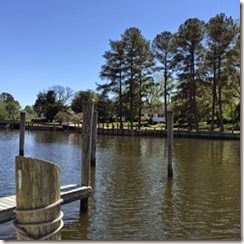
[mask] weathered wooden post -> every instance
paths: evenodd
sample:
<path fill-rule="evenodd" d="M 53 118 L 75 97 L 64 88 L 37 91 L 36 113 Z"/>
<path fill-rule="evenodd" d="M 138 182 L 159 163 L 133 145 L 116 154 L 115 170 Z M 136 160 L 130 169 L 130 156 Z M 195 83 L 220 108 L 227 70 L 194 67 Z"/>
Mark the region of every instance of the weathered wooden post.
<path fill-rule="evenodd" d="M 61 240 L 61 235 L 60 231 L 64 225 L 62 220 L 63 214 L 60 210 L 62 200 L 60 198 L 60 169 L 58 165 L 42 160 L 17 156 L 16 159 L 16 219 L 12 222 L 17 234 L 17 240 Z"/>
<path fill-rule="evenodd" d="M 94 166 L 96 165 L 96 151 L 97 135 L 97 128 L 98 112 L 96 111 L 95 110 L 93 114 L 92 131 L 92 141 L 91 158 L 91 165 Z"/>
<path fill-rule="evenodd" d="M 25 136 L 25 116 L 26 116 L 25 112 L 21 112 L 20 115 L 20 133 L 19 148 L 19 156 L 24 156 L 24 152 Z"/>
<path fill-rule="evenodd" d="M 92 132 L 92 125 L 93 117 L 94 105 L 91 103 L 84 103 L 83 106 L 83 114 L 82 135 L 82 153 L 81 174 L 81 185 L 84 186 L 89 186 L 90 184 L 90 172 L 91 156 L 91 152 Z M 87 211 L 88 207 L 88 198 L 83 198 L 85 199 L 81 199 L 80 206 L 80 212 L 82 212 Z"/>
<path fill-rule="evenodd" d="M 173 145 L 173 111 L 169 110 L 171 111 L 167 111 L 167 147 L 168 165 L 168 176 L 169 178 L 173 177 L 172 161 Z"/>

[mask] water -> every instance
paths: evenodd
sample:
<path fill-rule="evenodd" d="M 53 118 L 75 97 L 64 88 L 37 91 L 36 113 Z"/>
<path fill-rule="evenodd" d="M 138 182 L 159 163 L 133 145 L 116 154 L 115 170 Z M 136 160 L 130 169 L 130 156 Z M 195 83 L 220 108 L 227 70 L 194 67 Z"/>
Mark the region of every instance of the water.
<path fill-rule="evenodd" d="M 97 153 L 97 166 L 91 170 L 91 184 L 94 189 L 94 194 L 89 199 L 89 208 L 88 212 L 79 217 L 79 202 L 74 202 L 63 206 L 65 227 L 62 231 L 62 240 L 200 240 L 240 240 L 240 141 L 203 140 L 191 139 L 174 139 L 174 145 L 173 166 L 174 176 L 172 180 L 167 179 L 166 138 L 98 136 Z M 72 133 L 36 131 L 26 133 L 25 155 L 55 162 L 60 165 L 62 185 L 80 182 L 81 140 L 80 134 Z M 0 131 L 0 196 L 15 194 L 15 157 L 18 153 L 18 143 L 19 135 L 17 131 Z M 15 232 L 9 222 L 0 225 L 0 239 L 8 240 L 16 238 Z"/>

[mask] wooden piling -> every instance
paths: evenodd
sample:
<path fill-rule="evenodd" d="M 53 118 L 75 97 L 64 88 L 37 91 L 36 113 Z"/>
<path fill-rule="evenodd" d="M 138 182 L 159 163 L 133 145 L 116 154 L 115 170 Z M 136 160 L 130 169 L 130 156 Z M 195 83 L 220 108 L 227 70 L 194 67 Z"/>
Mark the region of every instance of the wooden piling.
<path fill-rule="evenodd" d="M 61 240 L 61 235 L 60 230 L 63 228 L 62 213 L 60 209 L 61 202 L 60 197 L 60 169 L 58 165 L 42 160 L 17 156 L 16 159 L 16 219 L 13 224 L 17 232 L 17 240 L 31 240 L 32 238 L 35 240 L 41 239 L 42 240 Z"/>
<path fill-rule="evenodd" d="M 91 103 L 84 103 L 83 106 L 83 113 L 82 134 L 82 153 L 81 174 L 81 185 L 84 186 L 89 186 L 90 184 L 90 173 L 91 155 L 91 151 L 92 133 L 93 113 L 94 109 L 94 105 Z M 88 198 L 86 198 L 81 200 L 80 205 L 80 212 L 82 212 L 87 211 L 88 207 Z"/>
<path fill-rule="evenodd" d="M 19 148 L 19 156 L 24 156 L 24 151 L 25 135 L 25 116 L 26 116 L 25 112 L 21 112 L 20 115 L 20 133 Z"/>
<path fill-rule="evenodd" d="M 96 164 L 96 151 L 97 135 L 97 128 L 98 112 L 96 111 L 95 110 L 93 114 L 92 131 L 92 139 L 91 156 L 91 166 L 95 166 Z"/>
<path fill-rule="evenodd" d="M 168 165 L 168 176 L 169 178 L 173 177 L 172 161 L 173 147 L 173 111 L 167 111 L 167 147 Z"/>

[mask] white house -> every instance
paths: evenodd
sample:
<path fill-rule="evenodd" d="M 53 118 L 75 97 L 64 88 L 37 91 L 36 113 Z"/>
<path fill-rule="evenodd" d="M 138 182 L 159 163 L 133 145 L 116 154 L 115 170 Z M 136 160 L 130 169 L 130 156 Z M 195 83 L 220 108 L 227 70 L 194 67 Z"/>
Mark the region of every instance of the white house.
<path fill-rule="evenodd" d="M 142 111 L 142 117 L 144 118 L 150 116 L 152 119 L 152 123 L 157 124 L 161 123 L 165 123 L 165 116 L 164 105 L 159 105 L 157 106 L 150 107 L 148 106 L 143 108 Z M 169 105 L 167 108 L 168 110 L 172 108 Z"/>
<path fill-rule="evenodd" d="M 164 114 L 153 113 L 152 120 L 153 123 L 157 123 L 157 124 L 161 123 L 165 123 L 165 118 Z"/>

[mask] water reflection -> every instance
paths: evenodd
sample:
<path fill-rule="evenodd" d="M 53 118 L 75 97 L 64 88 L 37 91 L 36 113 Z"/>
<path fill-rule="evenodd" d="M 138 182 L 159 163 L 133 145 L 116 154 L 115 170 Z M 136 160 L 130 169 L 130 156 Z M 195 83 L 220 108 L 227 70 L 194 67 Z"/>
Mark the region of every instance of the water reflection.
<path fill-rule="evenodd" d="M 89 211 L 79 218 L 79 201 L 62 206 L 65 216 L 65 227 L 62 231 L 62 240 L 240 240 L 240 141 L 226 141 L 183 139 L 174 139 L 174 145 L 173 164 L 174 176 L 172 180 L 167 180 L 167 147 L 165 138 L 99 136 L 98 135 L 97 154 L 97 166 L 91 170 L 91 184 L 94 189 L 94 195 L 89 198 Z M 60 165 L 62 174 L 61 179 L 63 184 L 80 183 L 80 175 L 81 146 L 82 139 L 80 133 L 40 132 L 28 132 L 26 136 L 26 155 L 56 162 Z M 0 132 L 0 144 L 1 150 L 0 165 L 0 188 L 2 196 L 14 193 L 14 158 L 17 153 L 18 143 L 18 132 Z M 14 231 L 7 222 L 0 229 L 0 236 L 4 239 L 11 239 L 16 237 Z M 7 181 L 9 187 L 5 187 Z"/>

